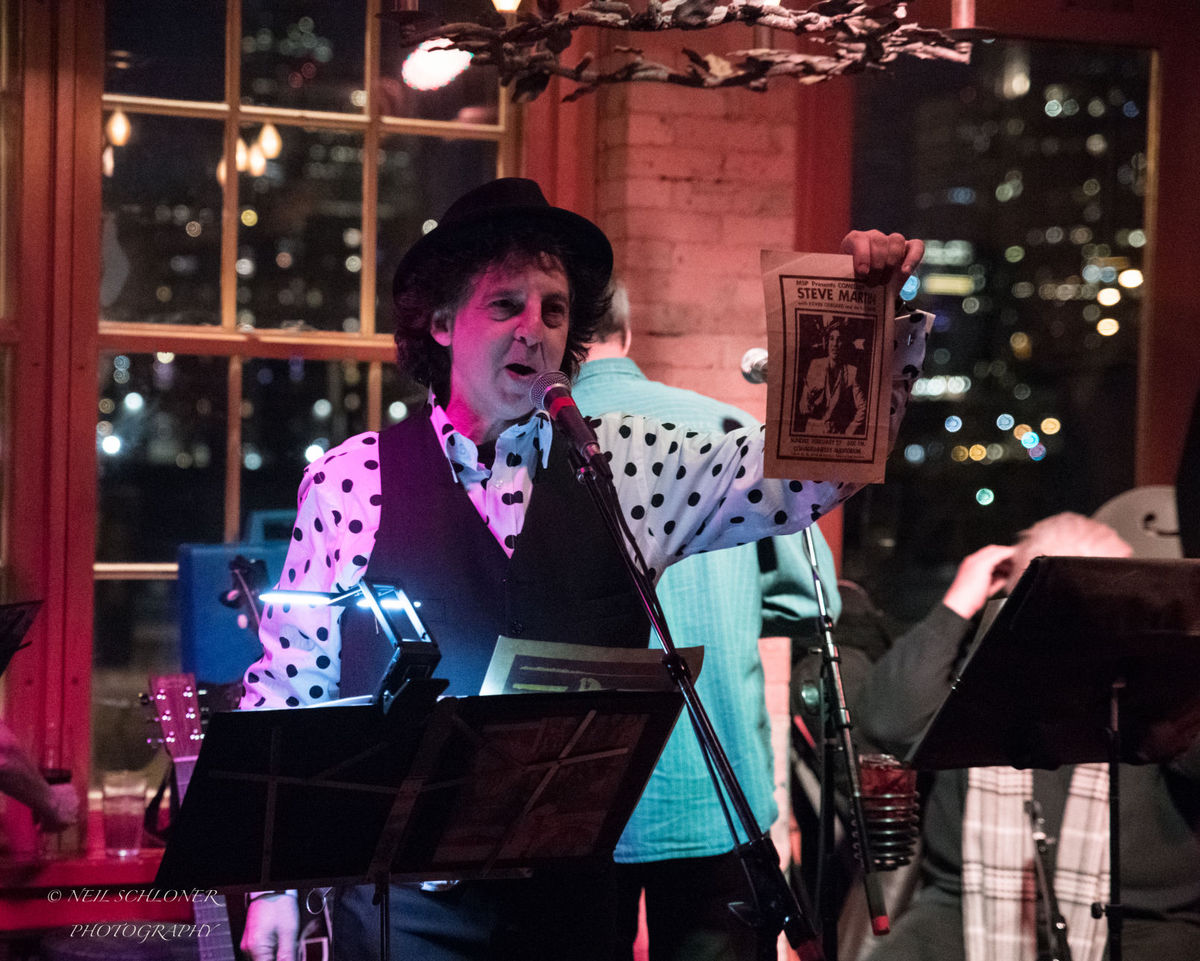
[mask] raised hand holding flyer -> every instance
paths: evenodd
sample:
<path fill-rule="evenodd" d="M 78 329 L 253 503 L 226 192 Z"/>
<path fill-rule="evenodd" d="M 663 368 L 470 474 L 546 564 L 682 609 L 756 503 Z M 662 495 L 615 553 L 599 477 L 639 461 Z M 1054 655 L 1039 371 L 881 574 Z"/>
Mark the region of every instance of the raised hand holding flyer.
<path fill-rule="evenodd" d="M 894 292 L 883 285 L 869 286 L 855 279 L 850 255 L 762 251 L 762 267 L 770 362 L 766 424 L 766 476 L 865 483 L 882 482 L 889 448 L 888 440 Z"/>

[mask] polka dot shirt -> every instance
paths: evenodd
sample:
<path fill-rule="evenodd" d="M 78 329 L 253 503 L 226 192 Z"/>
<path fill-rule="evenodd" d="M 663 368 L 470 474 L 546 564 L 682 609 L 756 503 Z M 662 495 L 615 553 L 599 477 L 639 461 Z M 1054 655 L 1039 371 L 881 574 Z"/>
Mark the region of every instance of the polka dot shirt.
<path fill-rule="evenodd" d="M 626 521 L 655 577 L 684 556 L 801 530 L 858 489 L 850 484 L 763 479 L 764 428 L 741 429 L 725 434 L 700 433 L 635 415 L 609 414 L 589 419 L 610 462 Z M 367 568 L 379 524 L 381 497 L 378 435 L 370 431 L 351 438 L 307 467 L 300 488 L 292 541 L 278 587 L 289 590 L 339 591 L 356 585 Z M 296 706 L 337 697 L 340 660 L 339 609 L 294 603 L 268 605 L 260 634 L 264 655 L 246 671 L 242 708 Z M 442 409 L 434 405 L 431 418 L 452 472 L 497 540 L 510 556 L 522 527 L 537 468 L 545 465 L 554 432 L 541 413 L 499 435 L 491 467 L 479 463 L 477 447 L 454 427 Z M 924 336 L 896 352 L 891 425 L 894 438 L 924 351 Z"/>

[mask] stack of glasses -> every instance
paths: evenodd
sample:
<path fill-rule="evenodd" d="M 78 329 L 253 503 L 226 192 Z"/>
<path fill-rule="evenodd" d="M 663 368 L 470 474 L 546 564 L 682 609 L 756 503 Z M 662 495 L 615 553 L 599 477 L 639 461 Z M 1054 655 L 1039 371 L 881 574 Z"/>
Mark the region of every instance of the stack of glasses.
<path fill-rule="evenodd" d="M 894 757 L 884 754 L 864 754 L 859 757 L 861 777 L 862 804 L 869 847 L 877 871 L 893 870 L 911 862 L 919 835 L 919 799 L 916 787 L 916 772 L 904 766 Z"/>

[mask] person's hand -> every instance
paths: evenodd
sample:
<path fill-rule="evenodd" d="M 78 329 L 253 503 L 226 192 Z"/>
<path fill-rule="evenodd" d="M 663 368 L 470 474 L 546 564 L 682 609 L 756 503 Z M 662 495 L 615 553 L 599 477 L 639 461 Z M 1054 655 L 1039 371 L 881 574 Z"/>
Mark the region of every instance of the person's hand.
<path fill-rule="evenodd" d="M 885 234 L 877 230 L 864 231 L 850 231 L 842 241 L 841 251 L 852 256 L 856 279 L 871 285 L 886 284 L 898 277 L 897 289 L 913 272 L 922 259 L 924 252 L 924 243 L 920 240 L 908 240 L 899 233 Z"/>
<path fill-rule="evenodd" d="M 257 896 L 248 905 L 245 928 L 239 948 L 254 961 L 295 961 L 297 954 L 297 944 L 299 933 L 299 918 L 298 897 L 293 893 L 274 893 Z"/>
<path fill-rule="evenodd" d="M 1006 583 L 1015 549 L 1010 546 L 988 545 L 969 555 L 961 561 L 953 581 L 943 600 L 943 604 L 961 617 L 969 620 L 983 607 L 988 599 Z"/>
<path fill-rule="evenodd" d="M 79 797 L 74 787 L 69 783 L 49 785 L 49 806 L 37 814 L 37 823 L 41 830 L 54 833 L 60 832 L 76 824 L 79 819 Z"/>

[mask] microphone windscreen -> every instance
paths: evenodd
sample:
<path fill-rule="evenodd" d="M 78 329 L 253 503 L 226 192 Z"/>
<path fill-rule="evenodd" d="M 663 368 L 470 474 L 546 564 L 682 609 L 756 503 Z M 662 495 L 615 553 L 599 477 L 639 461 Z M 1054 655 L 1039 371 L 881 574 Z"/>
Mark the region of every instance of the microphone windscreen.
<path fill-rule="evenodd" d="M 570 384 L 569 378 L 560 370 L 544 370 L 536 375 L 531 383 L 529 395 L 531 404 L 538 410 L 545 410 L 545 399 L 548 392 L 555 387 L 562 387 L 569 390 Z"/>
<path fill-rule="evenodd" d="M 740 368 L 744 378 L 751 383 L 765 383 L 767 375 L 768 352 L 759 346 L 746 351 L 741 360 Z"/>

